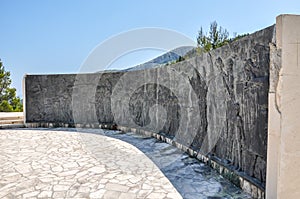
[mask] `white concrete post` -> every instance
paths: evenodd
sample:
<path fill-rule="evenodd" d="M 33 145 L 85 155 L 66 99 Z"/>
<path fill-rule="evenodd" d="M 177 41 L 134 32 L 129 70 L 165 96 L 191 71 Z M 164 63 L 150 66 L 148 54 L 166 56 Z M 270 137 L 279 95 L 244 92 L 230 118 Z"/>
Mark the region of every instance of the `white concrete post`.
<path fill-rule="evenodd" d="M 271 49 L 271 57 L 274 50 L 281 51 L 281 68 L 277 76 L 271 60 L 269 102 L 269 115 L 268 138 L 267 176 L 266 191 L 266 198 L 271 199 L 296 199 L 300 198 L 300 15 L 279 15 L 276 20 L 276 49 Z"/>

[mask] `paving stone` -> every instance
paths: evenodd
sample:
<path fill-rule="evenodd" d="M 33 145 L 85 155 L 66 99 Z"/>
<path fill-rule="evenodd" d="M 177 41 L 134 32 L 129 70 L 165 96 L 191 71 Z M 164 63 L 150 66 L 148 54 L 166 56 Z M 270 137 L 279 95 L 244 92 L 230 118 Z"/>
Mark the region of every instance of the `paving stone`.
<path fill-rule="evenodd" d="M 60 191 L 67 191 L 68 190 L 70 186 L 64 185 L 54 185 L 53 187 L 53 191 L 57 192 Z"/>
<path fill-rule="evenodd" d="M 146 198 L 151 192 L 151 190 L 139 190 L 138 194 L 137 192 L 137 197 L 140 198 Z M 178 198 L 177 196 L 176 198 Z"/>
<path fill-rule="evenodd" d="M 41 192 L 39 191 L 32 191 L 34 192 L 30 192 L 23 195 L 24 198 L 28 198 L 36 196 Z"/>
<path fill-rule="evenodd" d="M 136 199 L 137 198 L 136 194 L 132 193 L 121 193 L 119 197 L 119 199 Z"/>
<path fill-rule="evenodd" d="M 30 188 L 22 189 L 14 193 L 14 195 L 18 196 L 23 194 L 33 192 L 34 190 L 34 188 L 32 187 L 28 187 Z M 5 193 L 4 191 L 3 193 Z"/>
<path fill-rule="evenodd" d="M 77 191 L 78 190 L 70 189 L 72 190 L 68 190 L 66 194 L 67 197 L 74 197 L 76 195 Z"/>
<path fill-rule="evenodd" d="M 168 193 L 167 196 L 167 198 L 177 198 L 179 196 L 175 193 Z"/>
<path fill-rule="evenodd" d="M 78 172 L 80 171 L 76 169 L 77 170 L 70 170 L 63 172 L 59 173 L 58 176 L 63 176 L 61 177 L 73 175 L 77 173 Z"/>
<path fill-rule="evenodd" d="M 93 167 L 87 170 L 89 171 L 97 174 L 98 173 L 102 173 L 106 171 L 107 170 L 103 167 L 99 167 L 95 166 L 97 167 Z"/>
<path fill-rule="evenodd" d="M 76 173 L 76 177 L 78 178 L 84 176 L 88 174 L 88 172 L 89 171 L 86 170 Z"/>
<path fill-rule="evenodd" d="M 128 192 L 129 188 L 129 187 L 118 184 L 113 183 L 109 183 L 108 184 L 107 183 L 105 187 L 108 191 L 109 190 L 124 192 Z"/>
<path fill-rule="evenodd" d="M 102 198 L 105 192 L 105 190 L 98 190 L 98 191 L 90 193 L 89 197 L 92 199 L 97 199 Z"/>
<path fill-rule="evenodd" d="M 62 172 L 63 171 L 63 167 L 61 166 L 55 166 L 57 167 L 53 167 L 51 170 L 55 172 Z"/>
<path fill-rule="evenodd" d="M 89 193 L 90 192 L 90 188 L 85 186 L 81 186 L 78 190 L 78 193 Z"/>
<path fill-rule="evenodd" d="M 52 196 L 54 198 L 64 198 L 66 194 L 66 192 L 62 191 L 58 192 L 54 192 Z"/>
<path fill-rule="evenodd" d="M 142 187 L 142 189 L 149 190 L 153 189 L 153 186 L 152 186 L 148 184 L 143 184 Z"/>
<path fill-rule="evenodd" d="M 145 198 L 150 199 L 162 199 L 166 197 L 166 194 L 162 193 L 151 193 Z"/>
<path fill-rule="evenodd" d="M 44 183 L 53 182 L 53 178 L 46 177 L 42 177 L 38 179 L 40 180 L 40 181 Z"/>
<path fill-rule="evenodd" d="M 103 196 L 103 199 L 115 199 L 119 198 L 119 197 L 121 194 L 121 192 L 115 191 L 106 191 Z"/>
<path fill-rule="evenodd" d="M 52 196 L 52 191 L 42 191 L 38 196 L 38 198 L 51 198 Z"/>
<path fill-rule="evenodd" d="M 66 164 L 61 165 L 64 167 L 62 168 L 77 168 L 78 166 L 79 165 L 75 162 L 70 162 Z"/>

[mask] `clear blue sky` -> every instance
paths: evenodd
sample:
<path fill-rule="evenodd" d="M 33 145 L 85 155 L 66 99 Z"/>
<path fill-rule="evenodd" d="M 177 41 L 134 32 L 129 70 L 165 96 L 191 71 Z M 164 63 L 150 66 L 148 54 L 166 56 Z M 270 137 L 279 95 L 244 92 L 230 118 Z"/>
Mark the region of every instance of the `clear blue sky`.
<path fill-rule="evenodd" d="M 121 32 L 137 28 L 150 27 L 168 28 L 182 33 L 194 40 L 201 25 L 204 29 L 208 29 L 210 22 L 216 20 L 218 24 L 227 29 L 230 33 L 237 32 L 238 34 L 249 33 L 262 29 L 275 23 L 275 17 L 281 13 L 300 14 L 300 0 L 294 0 L 279 1 L 275 0 L 229 1 L 214 0 L 210 1 L 190 0 L 153 0 L 149 1 L 133 0 L 106 1 L 80 0 L 28 0 L 24 1 L 8 0 L 0 0 L 0 57 L 7 70 L 11 71 L 13 86 L 17 88 L 18 95 L 21 95 L 22 81 L 24 74 L 66 73 L 74 73 L 78 72 L 82 63 L 94 47 L 108 38 Z M 149 52 L 136 56 L 132 56 L 128 59 L 124 59 L 124 66 L 147 60 L 162 52 Z M 140 57 L 134 61 L 135 57 Z"/>

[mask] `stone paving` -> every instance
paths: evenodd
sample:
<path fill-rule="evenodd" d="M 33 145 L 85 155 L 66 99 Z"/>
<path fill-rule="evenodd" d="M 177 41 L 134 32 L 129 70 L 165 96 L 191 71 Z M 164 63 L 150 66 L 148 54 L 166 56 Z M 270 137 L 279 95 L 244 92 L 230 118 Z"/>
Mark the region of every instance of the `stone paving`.
<path fill-rule="evenodd" d="M 119 140 L 101 135 L 89 134 L 89 136 L 82 136 L 82 134 L 77 132 L 40 129 L 17 129 L 13 130 L 0 130 L 0 198 L 88 198 L 121 199 L 147 198 L 152 199 L 182 198 L 170 182 L 152 161 L 138 149 L 131 145 Z"/>

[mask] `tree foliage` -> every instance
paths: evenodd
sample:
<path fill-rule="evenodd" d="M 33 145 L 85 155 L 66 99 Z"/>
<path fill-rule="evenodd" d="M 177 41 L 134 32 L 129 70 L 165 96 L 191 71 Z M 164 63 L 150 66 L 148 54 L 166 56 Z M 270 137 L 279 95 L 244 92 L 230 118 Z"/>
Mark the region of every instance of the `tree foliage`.
<path fill-rule="evenodd" d="M 225 29 L 220 26 L 219 28 L 218 25 L 216 21 L 215 21 L 210 24 L 209 34 L 204 33 L 203 28 L 201 27 L 198 33 L 197 40 L 198 47 L 199 47 L 201 51 L 207 52 L 213 49 L 219 48 L 220 47 L 226 44 L 230 41 L 229 38 L 229 32 Z"/>
<path fill-rule="evenodd" d="M 233 33 L 233 37 L 229 39 L 229 32 L 224 28 L 218 25 L 216 21 L 215 21 L 210 24 L 210 28 L 208 32 L 204 32 L 202 26 L 198 32 L 197 39 L 197 48 L 195 48 L 189 51 L 183 56 L 179 56 L 177 59 L 167 63 L 164 65 L 169 65 L 177 63 L 185 60 L 195 56 L 202 53 L 211 51 L 212 50 L 220 47 L 227 44 L 235 41 L 244 37 L 250 34 L 247 34 L 237 35 L 237 33 Z"/>
<path fill-rule="evenodd" d="M 19 97 L 16 97 L 16 89 L 10 87 L 11 84 L 10 73 L 9 71 L 5 71 L 5 69 L 0 58 L 0 112 L 10 112 L 14 111 L 15 112 L 23 111 L 23 108 L 21 100 Z"/>

